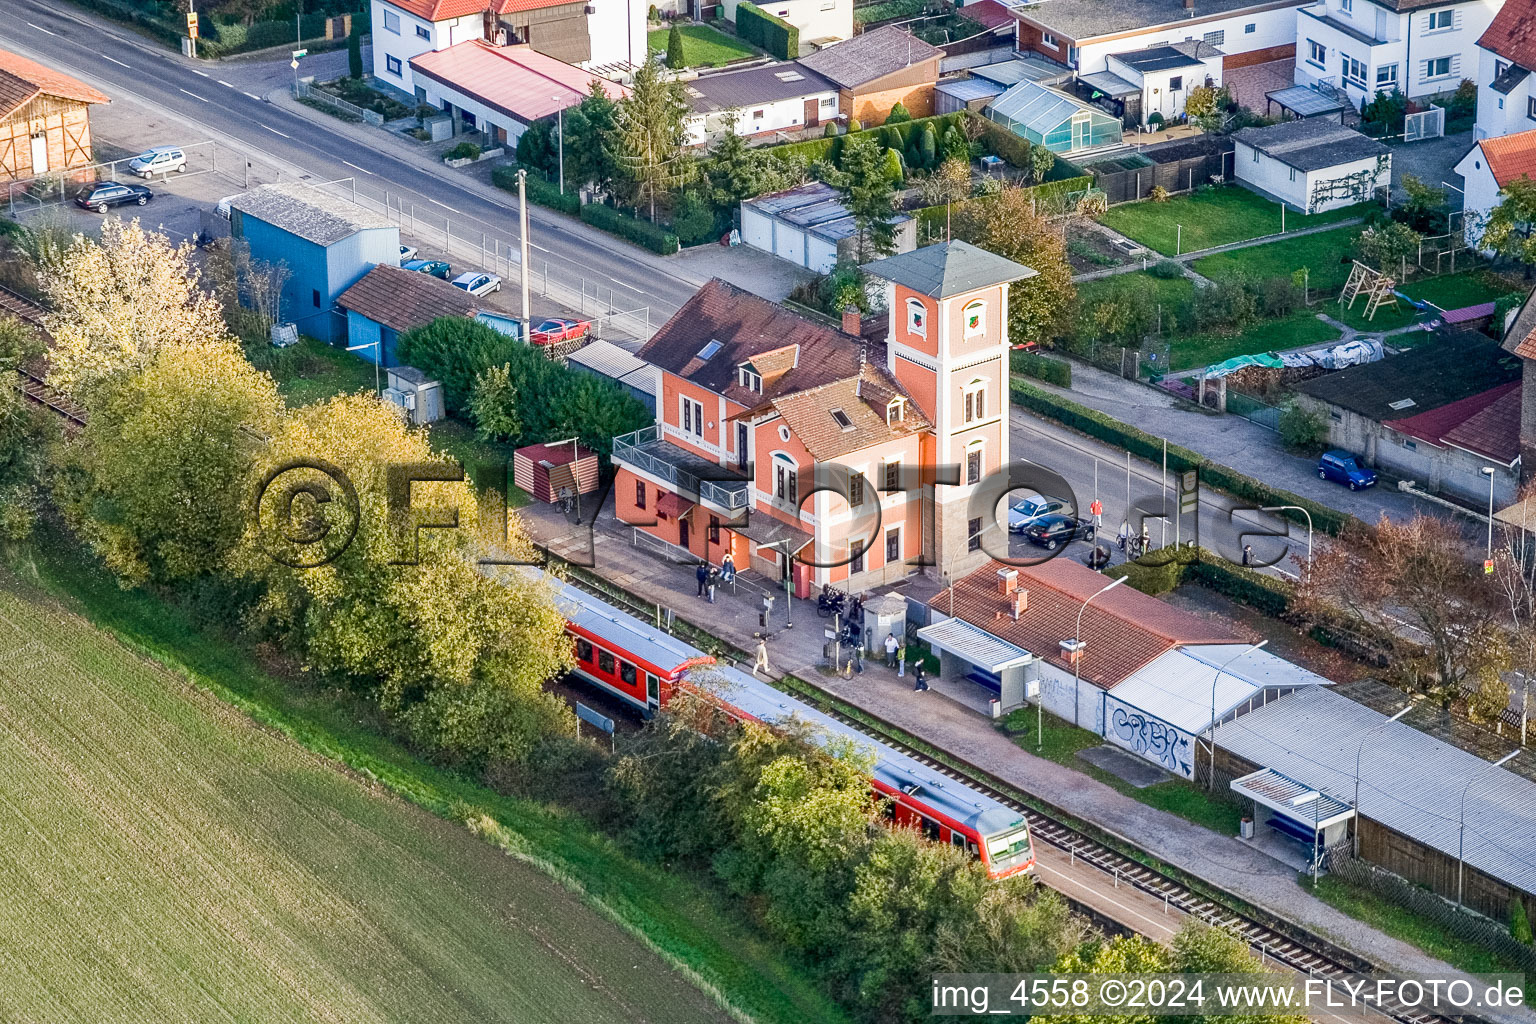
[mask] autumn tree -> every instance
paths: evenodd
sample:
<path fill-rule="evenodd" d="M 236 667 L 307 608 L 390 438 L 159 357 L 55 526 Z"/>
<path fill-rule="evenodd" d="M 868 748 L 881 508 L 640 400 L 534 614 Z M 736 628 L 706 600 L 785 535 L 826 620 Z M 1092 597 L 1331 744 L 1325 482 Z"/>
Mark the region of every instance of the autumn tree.
<path fill-rule="evenodd" d="M 1029 193 L 1024 189 L 1006 188 L 998 195 L 969 201 L 959 208 L 952 219 L 954 236 L 1035 270 L 1037 275 L 1015 283 L 1009 288 L 1009 333 L 1012 343 L 1049 341 L 1067 332 L 1077 296 L 1061 230 L 1033 212 Z"/>
<path fill-rule="evenodd" d="M 618 102 L 615 117 L 613 144 L 622 178 L 623 195 L 627 205 L 648 205 L 650 219 L 655 222 L 657 201 L 669 196 L 690 180 L 695 169 L 685 149 L 688 137 L 683 123 L 690 110 L 681 82 L 665 77 L 658 62 L 647 60 L 635 74 L 628 96 Z"/>
<path fill-rule="evenodd" d="M 1536 263 L 1536 236 L 1533 232 L 1533 226 L 1536 222 L 1536 182 L 1526 175 L 1505 185 L 1499 194 L 1499 202 L 1487 216 L 1478 246 L 1523 266 L 1526 279 L 1532 277 L 1532 268 Z"/>
<path fill-rule="evenodd" d="M 925 206 L 945 205 L 946 209 L 946 240 L 952 236 L 952 205 L 969 198 L 971 189 L 971 174 L 969 160 L 947 159 L 928 177 L 919 184 L 919 191 Z"/>
<path fill-rule="evenodd" d="M 111 217 L 103 223 L 100 242 L 81 235 L 40 276 L 49 307 L 44 323 L 55 341 L 50 359 L 49 383 L 67 392 L 80 392 L 123 370 L 143 370 L 163 348 L 218 345 L 229 337 L 219 300 L 203 289 L 199 273 L 191 261 L 192 243 L 172 244 L 163 234 L 144 230 L 136 219 L 128 224 Z"/>

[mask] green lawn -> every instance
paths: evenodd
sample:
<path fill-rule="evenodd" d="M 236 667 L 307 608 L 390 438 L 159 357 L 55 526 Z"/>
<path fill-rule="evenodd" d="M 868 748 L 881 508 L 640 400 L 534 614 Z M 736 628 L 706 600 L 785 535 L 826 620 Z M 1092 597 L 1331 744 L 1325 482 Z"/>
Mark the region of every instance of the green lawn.
<path fill-rule="evenodd" d="M 308 405 L 337 395 L 362 390 L 374 391 L 376 384 L 375 366 L 358 355 L 308 336 L 301 336 L 298 344 L 282 349 L 263 343 L 247 345 L 247 355 L 253 365 L 270 373 L 277 382 L 279 391 L 290 406 Z"/>
<path fill-rule="evenodd" d="M 1237 185 L 1216 187 L 1159 203 L 1146 200 L 1113 207 L 1100 218 L 1103 223 L 1126 236 L 1167 255 L 1190 252 L 1281 232 L 1280 206 Z M 1361 216 L 1365 208 L 1361 205 L 1309 216 L 1286 212 L 1285 229 L 1291 231 Z"/>
<path fill-rule="evenodd" d="M 719 67 L 735 61 L 754 56 L 757 52 L 749 45 L 706 25 L 694 24 L 678 25 L 682 38 L 685 67 Z M 670 28 L 661 28 L 648 31 L 648 45 L 651 52 L 665 54 L 667 50 Z"/>
<path fill-rule="evenodd" d="M 1308 281 L 1310 289 L 1336 293 L 1346 281 L 1350 268 L 1349 260 L 1354 240 L 1361 230 L 1357 225 L 1336 229 L 1204 257 L 1194 261 L 1192 267 L 1198 273 L 1215 281 L 1243 277 L 1258 281 L 1287 276 L 1302 268 L 1308 269 Z"/>
<path fill-rule="evenodd" d="M 530 504 L 531 498 L 525 492 L 511 484 L 511 466 L 514 447 L 508 443 L 481 440 L 477 437 L 473 428 L 457 418 L 449 417 L 429 426 L 429 442 L 435 451 L 447 453 L 457 460 L 471 479 L 485 485 L 493 478 L 499 484 L 505 475 L 508 508 L 520 508 Z"/>
<path fill-rule="evenodd" d="M 55 535 L 45 535 L 35 547 L 11 555 L 17 574 L 42 585 L 71 612 L 0 569 L 0 642 L 10 654 L 0 745 L 9 825 L 0 832 L 7 895 L 0 908 L 10 956 L 0 959 L 0 1019 L 205 1021 L 236 1020 L 611 1022 L 728 1019 L 725 1012 L 686 980 L 690 970 L 720 990 L 746 1015 L 763 1022 L 841 1021 L 838 1009 L 749 929 L 729 902 L 683 876 L 633 861 L 576 816 L 507 797 L 415 757 L 386 738 L 368 705 L 297 672 L 281 679 L 260 668 L 241 637 L 207 632 L 182 610 L 144 592 L 124 590 Z"/>
<path fill-rule="evenodd" d="M 1283 319 L 1262 321 L 1237 334 L 1180 335 L 1173 338 L 1170 355 L 1170 367 L 1179 370 L 1204 367 L 1235 356 L 1277 351 L 1328 341 L 1340 337 L 1338 330 L 1317 319 L 1316 313 L 1331 311 L 1328 305 L 1321 304 L 1311 309 L 1298 311 Z"/>
<path fill-rule="evenodd" d="M 1140 270 L 1132 273 L 1090 280 L 1077 285 L 1079 302 L 1090 302 L 1099 292 L 1107 292 L 1124 286 L 1126 280 L 1135 281 L 1134 288 L 1147 291 L 1154 296 L 1154 301 L 1169 307 L 1181 306 L 1193 294 L 1194 282 L 1187 277 L 1159 278 Z"/>
<path fill-rule="evenodd" d="M 1487 271 L 1475 270 L 1452 275 L 1427 277 L 1410 274 L 1408 282 L 1397 289 L 1411 298 L 1432 303 L 1441 309 L 1450 310 L 1495 300 L 1508 292 L 1518 290 Z M 1364 316 L 1365 302 L 1361 298 L 1347 311 L 1335 303 L 1331 315 L 1357 329 L 1375 331 L 1389 330 L 1413 323 L 1421 314 L 1401 299 L 1396 307 L 1386 307 L 1379 311 L 1374 319 L 1367 321 Z"/>

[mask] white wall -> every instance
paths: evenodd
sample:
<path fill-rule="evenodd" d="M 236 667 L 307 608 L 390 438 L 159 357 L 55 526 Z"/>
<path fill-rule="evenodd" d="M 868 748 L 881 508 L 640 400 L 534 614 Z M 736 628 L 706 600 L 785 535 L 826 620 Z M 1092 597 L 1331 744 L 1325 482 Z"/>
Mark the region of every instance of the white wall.
<path fill-rule="evenodd" d="M 506 144 L 509 149 L 515 147 L 518 140 L 528 125 L 501 112 L 489 109 L 473 98 L 424 76 L 419 82 L 426 95 L 425 102 L 441 109 L 444 100 L 449 101 L 456 108 L 466 110 L 475 115 L 477 129 L 490 133 L 492 126 L 506 130 Z M 458 113 L 453 115 L 458 121 Z"/>
<path fill-rule="evenodd" d="M 853 0 L 767 0 L 758 4 L 766 12 L 784 20 L 798 29 L 802 52 L 810 41 L 821 39 L 844 40 L 853 36 Z M 724 0 L 725 18 L 734 23 L 736 19 L 736 0 Z"/>
<path fill-rule="evenodd" d="M 1509 64 L 1490 51 L 1478 48 L 1479 59 L 1477 69 L 1478 98 L 1475 136 L 1478 140 L 1536 129 L 1536 120 L 1529 116 L 1530 100 L 1536 93 L 1536 75 L 1529 76 L 1506 95 L 1491 89 L 1491 83 L 1497 75 L 1499 66 Z"/>
<path fill-rule="evenodd" d="M 650 4 L 649 0 L 587 0 L 595 12 L 587 16 L 591 55 L 588 66 L 610 64 L 627 64 L 637 67 L 643 63 L 647 53 L 646 36 L 646 20 Z"/>
<path fill-rule="evenodd" d="M 1499 187 L 1487 163 L 1479 146 L 1474 146 L 1455 167 L 1455 171 L 1464 177 L 1463 208 L 1465 233 L 1468 244 L 1475 247 L 1480 239 L 1486 218 L 1499 201 Z"/>
<path fill-rule="evenodd" d="M 1166 122 L 1183 115 L 1190 90 L 1203 85 L 1208 77 L 1218 89 L 1222 84 L 1222 58 L 1218 56 L 1207 59 L 1200 65 L 1164 71 L 1138 73 L 1112 56 L 1107 61 L 1108 70 L 1129 82 L 1140 85 L 1142 92 L 1142 124 L 1146 124 L 1152 113 L 1159 113 Z M 1175 90 L 1172 85 L 1174 79 L 1179 79 L 1179 88 Z"/>
<path fill-rule="evenodd" d="M 822 122 L 837 117 L 837 91 L 824 91 L 766 103 L 750 104 L 737 109 L 736 134 L 746 136 L 767 132 L 796 128 L 804 124 L 805 104 L 808 99 L 816 99 L 818 106 L 818 117 Z M 722 122 L 725 111 L 707 114 L 693 114 L 684 121 L 690 145 L 702 144 L 723 134 Z"/>
<path fill-rule="evenodd" d="M 1176 23 L 1132 34 L 1118 35 L 1111 39 L 1089 41 L 1079 46 L 1077 67 L 1081 74 L 1089 74 L 1107 70 L 1107 57 L 1115 53 L 1125 53 L 1152 46 L 1213 37 L 1213 42 L 1226 56 L 1295 43 L 1297 30 L 1294 6 L 1187 24 Z M 1049 6 L 1042 9 L 1048 16 Z"/>
<path fill-rule="evenodd" d="M 478 13 L 436 23 L 425 21 L 382 0 L 371 0 L 373 76 L 379 81 L 399 89 L 408 94 L 413 94 L 416 87 L 409 62 L 410 58 L 425 52 L 441 50 L 454 44 L 483 37 L 483 16 Z M 399 60 L 399 72 L 390 71 L 390 56 Z M 419 32 L 426 32 L 429 38 L 424 38 Z"/>
<path fill-rule="evenodd" d="M 1237 141 L 1234 156 L 1234 174 L 1237 180 L 1283 201 L 1304 212 L 1322 212 L 1355 204 L 1361 200 L 1351 197 L 1341 197 L 1320 202 L 1315 209 L 1309 209 L 1313 187 L 1317 182 L 1340 178 L 1365 171 L 1375 171 L 1377 164 L 1375 157 L 1308 172 L 1301 171 Z M 1390 161 L 1376 176 L 1376 186 L 1385 185 L 1390 179 Z"/>

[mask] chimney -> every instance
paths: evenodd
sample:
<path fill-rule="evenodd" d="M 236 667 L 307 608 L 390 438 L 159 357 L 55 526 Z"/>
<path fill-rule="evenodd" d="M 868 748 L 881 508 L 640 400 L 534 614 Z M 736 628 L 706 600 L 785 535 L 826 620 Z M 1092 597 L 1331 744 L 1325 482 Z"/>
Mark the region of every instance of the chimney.
<path fill-rule="evenodd" d="M 998 592 L 1005 597 L 1017 591 L 1018 579 L 1018 571 L 1013 568 L 999 568 L 996 573 L 999 579 Z"/>
<path fill-rule="evenodd" d="M 1067 664 L 1075 666 L 1080 660 L 1081 654 L 1084 646 L 1081 641 L 1074 638 L 1060 641 L 1060 645 Z"/>
<path fill-rule="evenodd" d="M 851 305 L 843 310 L 841 328 L 844 333 L 856 337 L 861 337 L 862 318 L 860 312 L 856 306 Z"/>
<path fill-rule="evenodd" d="M 1022 613 L 1028 609 L 1027 589 L 1016 589 L 1012 595 L 1012 616 L 1015 621 L 1019 619 Z"/>

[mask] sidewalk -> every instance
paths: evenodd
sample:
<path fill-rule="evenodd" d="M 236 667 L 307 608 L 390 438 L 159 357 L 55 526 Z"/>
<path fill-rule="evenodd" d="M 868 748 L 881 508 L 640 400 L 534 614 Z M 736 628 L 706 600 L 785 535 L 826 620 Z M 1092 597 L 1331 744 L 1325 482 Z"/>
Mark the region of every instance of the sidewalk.
<path fill-rule="evenodd" d="M 877 661 L 866 662 L 866 672 L 851 679 L 828 677 L 819 672 L 826 621 L 816 615 L 814 601 L 794 601 L 788 610 L 780 590 L 769 625 L 768 653 L 774 675 L 793 674 L 894 724 L 917 738 L 977 765 L 1010 784 L 1260 908 L 1364 956 L 1384 969 L 1445 977 L 1458 974 L 1452 968 L 1316 899 L 1299 886 L 1295 871 L 1234 838 L 1219 835 L 1126 796 L 1088 776 L 1030 754 L 993 729 L 986 718 L 933 690 L 921 694 Z M 614 520 L 611 504 L 599 513 L 592 544 L 552 506 L 535 504 L 518 512 L 534 541 L 565 557 L 586 550 L 603 578 L 645 602 L 654 602 L 745 652 L 755 647 L 761 591 L 744 586 L 734 595 L 722 587 L 713 605 L 697 595 L 692 566 L 665 561 L 630 543 L 630 529 Z"/>

